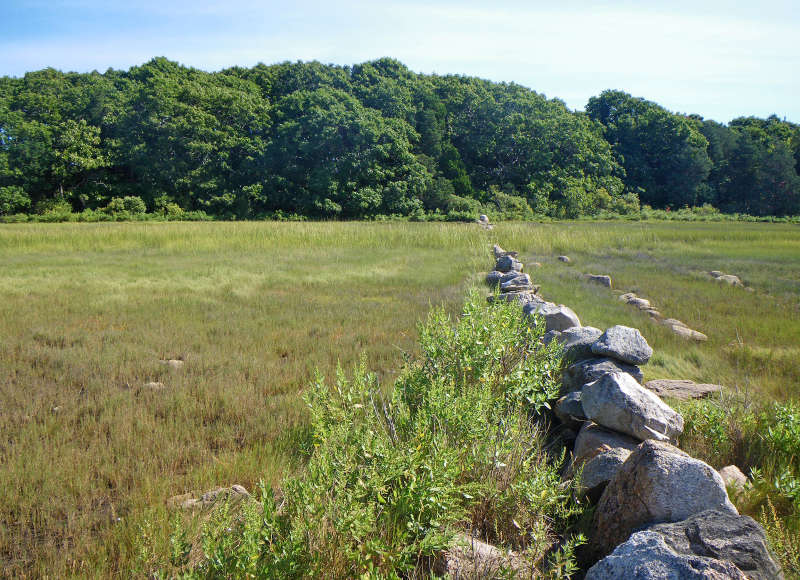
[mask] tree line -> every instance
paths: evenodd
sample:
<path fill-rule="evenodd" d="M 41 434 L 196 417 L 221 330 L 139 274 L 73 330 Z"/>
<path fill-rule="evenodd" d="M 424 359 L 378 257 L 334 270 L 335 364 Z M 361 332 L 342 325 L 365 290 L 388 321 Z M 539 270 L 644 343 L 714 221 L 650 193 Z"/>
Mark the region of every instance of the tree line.
<path fill-rule="evenodd" d="M 667 209 L 708 203 L 725 211 L 764 215 L 800 214 L 800 126 L 775 118 L 742 117 L 725 125 L 693 115 L 675 114 L 652 102 L 616 90 L 590 98 L 585 112 L 571 112 L 564 103 L 513 83 L 496 83 L 472 77 L 415 74 L 397 60 L 385 58 L 348 67 L 307 62 L 239 67 L 209 73 L 157 58 L 125 71 L 63 73 L 50 68 L 17 77 L 0 77 L 0 215 L 44 212 L 57 205 L 74 211 L 199 212 L 225 219 L 254 219 L 279 214 L 348 219 L 393 215 L 462 219 L 490 206 L 503 216 L 526 217 L 536 214 L 568 218 L 607 212 L 625 213 L 638 210 L 640 203 Z"/>

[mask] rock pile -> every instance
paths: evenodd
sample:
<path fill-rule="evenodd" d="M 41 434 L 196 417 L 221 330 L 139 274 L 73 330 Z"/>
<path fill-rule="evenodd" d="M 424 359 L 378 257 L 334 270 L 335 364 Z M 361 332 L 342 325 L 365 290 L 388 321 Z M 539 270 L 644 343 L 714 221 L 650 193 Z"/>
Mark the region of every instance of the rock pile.
<path fill-rule="evenodd" d="M 592 566 L 585 578 L 598 579 L 629 577 L 644 578 L 782 578 L 781 571 L 767 549 L 764 532 L 756 522 L 739 514 L 728 497 L 724 478 L 710 466 L 675 447 L 685 424 L 681 415 L 660 399 L 660 395 L 682 398 L 704 396 L 719 389 L 719 385 L 696 385 L 687 381 L 658 381 L 642 386 L 643 374 L 639 367 L 647 363 L 654 352 L 638 329 L 618 325 L 604 330 L 582 325 L 570 308 L 544 301 L 537 293 L 516 255 L 495 246 L 496 268 L 486 279 L 521 302 L 526 316 L 543 316 L 547 329 L 542 341 L 558 340 L 563 346 L 565 366 L 562 378 L 562 395 L 553 408 L 566 430 L 575 430 L 572 459 L 564 473 L 564 480 L 580 479 L 580 491 L 597 504 L 585 557 Z M 644 310 L 653 310 L 647 300 L 630 293 L 620 298 Z M 727 467 L 728 482 L 743 484 Z"/>

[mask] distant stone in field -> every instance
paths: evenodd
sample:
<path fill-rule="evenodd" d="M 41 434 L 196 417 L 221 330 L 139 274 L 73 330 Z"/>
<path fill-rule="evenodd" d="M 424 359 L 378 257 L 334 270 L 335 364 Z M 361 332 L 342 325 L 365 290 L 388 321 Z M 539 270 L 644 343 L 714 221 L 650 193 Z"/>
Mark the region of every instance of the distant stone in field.
<path fill-rule="evenodd" d="M 683 417 L 665 403 L 656 395 L 643 387 L 631 376 L 626 373 L 615 372 L 604 375 L 597 380 L 583 386 L 581 399 L 581 403 L 586 417 L 600 425 L 642 440 L 654 439 L 660 441 L 674 441 L 683 430 L 684 424 Z"/>
<path fill-rule="evenodd" d="M 660 320 L 662 317 L 661 313 L 657 309 L 651 308 L 644 310 L 650 317 L 656 320 Z"/>
<path fill-rule="evenodd" d="M 708 273 L 714 278 L 718 278 L 723 275 L 724 275 L 723 272 L 715 270 L 711 271 Z"/>
<path fill-rule="evenodd" d="M 146 382 L 142 387 L 147 388 L 153 390 L 161 390 L 165 388 L 164 384 L 160 382 Z"/>
<path fill-rule="evenodd" d="M 723 275 L 716 278 L 716 279 L 729 285 L 737 287 L 744 287 L 744 285 L 738 276 L 732 275 Z"/>
<path fill-rule="evenodd" d="M 591 350 L 595 355 L 611 357 L 633 365 L 642 365 L 648 362 L 653 353 L 653 349 L 649 345 L 638 329 L 620 325 L 616 325 L 606 330 L 591 346 Z"/>
<path fill-rule="evenodd" d="M 487 224 L 489 223 L 489 219 L 487 215 L 483 214 L 481 214 L 477 220 L 483 224 Z"/>
<path fill-rule="evenodd" d="M 700 342 L 708 341 L 708 337 L 704 334 L 698 331 L 691 329 L 680 321 L 673 319 L 666 319 L 661 321 L 661 323 L 669 327 L 673 333 L 683 338 Z"/>
<path fill-rule="evenodd" d="M 182 359 L 167 359 L 165 360 L 159 360 L 160 363 L 166 365 L 172 370 L 178 370 L 182 369 L 185 363 Z"/>
<path fill-rule="evenodd" d="M 587 279 L 591 282 L 610 288 L 612 287 L 612 283 L 610 275 L 599 275 L 587 274 Z"/>
<path fill-rule="evenodd" d="M 564 255 L 557 257 L 557 259 L 561 262 L 566 263 L 570 263 L 571 261 L 571 260 L 568 256 Z"/>
<path fill-rule="evenodd" d="M 542 267 L 542 264 L 539 262 L 532 262 L 528 264 L 528 265 L 529 268 L 533 267 L 538 268 Z"/>
<path fill-rule="evenodd" d="M 642 310 L 647 310 L 651 308 L 651 304 L 649 300 L 637 296 L 633 293 L 626 293 L 621 295 L 620 295 L 619 299 L 625 302 Z"/>
<path fill-rule="evenodd" d="M 518 271 L 518 272 L 522 271 L 523 266 L 521 262 L 517 260 L 513 257 L 509 255 L 504 255 L 499 258 L 496 263 L 495 269 L 501 272 Z"/>
<path fill-rule="evenodd" d="M 184 509 L 207 508 L 222 500 L 229 500 L 237 502 L 251 497 L 248 491 L 241 485 L 236 484 L 230 487 L 221 487 L 204 492 L 200 498 L 194 498 L 192 494 L 188 493 L 174 496 L 166 500 L 169 507 L 179 507 Z"/>
<path fill-rule="evenodd" d="M 633 531 L 649 524 L 667 522 L 678 522 L 709 509 L 714 509 L 738 516 L 737 510 L 729 500 L 722 477 L 707 464 L 690 456 L 672 445 L 652 440 L 646 440 L 632 453 L 605 489 L 595 512 L 592 538 L 588 549 L 597 557 L 602 557 L 627 539 Z"/>
<path fill-rule="evenodd" d="M 498 259 L 506 253 L 504 249 L 498 245 L 496 243 L 493 247 L 493 253 L 496 260 Z"/>
<path fill-rule="evenodd" d="M 574 311 L 564 305 L 558 305 L 548 302 L 526 304 L 523 310 L 524 314 L 530 316 L 537 314 L 541 315 L 545 319 L 546 331 L 554 330 L 563 331 L 569 328 L 580 326 L 580 321 Z"/>
<path fill-rule="evenodd" d="M 700 384 L 687 380 L 658 379 L 649 381 L 643 386 L 660 397 L 667 397 L 682 400 L 699 399 L 707 397 L 714 393 L 721 391 L 723 386 L 715 384 Z"/>
<path fill-rule="evenodd" d="M 571 365 L 564 370 L 562 377 L 562 391 L 566 393 L 571 391 L 580 390 L 584 385 L 594 381 L 606 374 L 613 372 L 622 372 L 632 375 L 639 383 L 643 378 L 643 373 L 637 366 L 628 364 L 611 358 L 594 358 L 580 361 Z"/>
<path fill-rule="evenodd" d="M 450 578 L 487 578 L 504 577 L 510 572 L 515 577 L 530 566 L 524 559 L 515 553 L 503 550 L 465 534 L 459 534 L 455 537 L 453 546 L 434 561 L 433 572 L 438 575 Z"/>
<path fill-rule="evenodd" d="M 62 409 L 62 407 L 57 405 L 52 407 L 51 408 L 51 413 L 56 414 L 60 413 Z"/>
<path fill-rule="evenodd" d="M 742 489 L 746 486 L 748 479 L 746 475 L 735 465 L 729 465 L 720 469 L 719 473 L 727 487 L 732 487 Z"/>

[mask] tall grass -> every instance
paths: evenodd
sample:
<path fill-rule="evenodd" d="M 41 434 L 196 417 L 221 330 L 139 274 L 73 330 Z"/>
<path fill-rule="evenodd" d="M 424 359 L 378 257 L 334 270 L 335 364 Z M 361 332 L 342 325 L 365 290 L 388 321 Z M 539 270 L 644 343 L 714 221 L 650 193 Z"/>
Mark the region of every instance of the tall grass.
<path fill-rule="evenodd" d="M 43 577 L 127 575 L 137 560 L 144 522 L 156 545 L 167 541 L 170 529 L 166 498 L 239 482 L 251 490 L 260 479 L 270 488 L 303 469 L 306 459 L 299 451 L 308 434 L 308 414 L 300 395 L 312 382 L 315 368 L 332 377 L 339 361 L 349 369 L 363 353 L 383 388 L 394 381 L 404 351 L 415 352 L 416 323 L 432 305 L 446 304 L 451 312 L 490 265 L 490 242 L 521 251 L 523 262 L 541 261 L 543 267 L 529 270 L 547 298 L 573 306 L 584 323 L 600 327 L 623 323 L 640 328 L 657 353 L 645 370 L 646 378 L 683 378 L 718 383 L 752 400 L 798 400 L 800 332 L 800 231 L 795 224 L 590 222 L 500 225 L 491 233 L 470 224 L 380 223 L 145 223 L 9 224 L 0 227 L 0 425 L 0 552 L 4 574 Z M 688 344 L 617 299 L 612 291 L 585 282 L 581 273 L 611 274 L 616 290 L 633 290 L 652 300 L 664 315 L 678 318 L 708 335 L 709 343 Z M 714 268 L 739 275 L 754 293 L 715 284 L 704 272 Z M 180 357 L 186 361 L 182 371 L 171 371 L 157 360 Z M 166 388 L 154 392 L 143 385 L 161 381 Z M 562 253 L 573 260 L 566 266 L 555 259 Z"/>

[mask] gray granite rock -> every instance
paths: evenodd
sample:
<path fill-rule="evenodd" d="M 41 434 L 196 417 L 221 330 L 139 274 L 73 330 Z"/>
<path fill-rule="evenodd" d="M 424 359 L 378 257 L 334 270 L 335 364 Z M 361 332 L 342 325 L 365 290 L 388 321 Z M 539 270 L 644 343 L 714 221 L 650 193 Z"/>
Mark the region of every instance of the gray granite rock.
<path fill-rule="evenodd" d="M 698 384 L 688 380 L 657 379 L 649 381 L 643 386 L 660 397 L 667 397 L 682 400 L 699 399 L 707 397 L 714 393 L 721 391 L 724 387 L 714 384 Z"/>
<path fill-rule="evenodd" d="M 532 303 L 525 306 L 523 311 L 527 316 L 539 315 L 543 317 L 545 321 L 546 331 L 556 330 L 563 331 L 569 328 L 580 326 L 580 321 L 576 313 L 566 306 L 543 301 L 542 303 Z"/>
<path fill-rule="evenodd" d="M 573 455 L 576 461 L 583 462 L 587 461 L 593 457 L 600 454 L 613 449 L 619 448 L 631 451 L 637 448 L 640 443 L 639 441 L 629 436 L 604 428 L 594 423 L 585 423 L 577 435 L 574 447 Z"/>
<path fill-rule="evenodd" d="M 600 356 L 607 356 L 634 365 L 646 364 L 654 352 L 638 329 L 620 325 L 616 325 L 606 330 L 591 347 L 593 353 Z"/>
<path fill-rule="evenodd" d="M 590 542 L 588 548 L 592 555 L 598 558 L 607 554 L 628 538 L 633 531 L 652 524 L 681 521 L 709 509 L 716 509 L 730 514 L 739 515 L 728 498 L 724 483 L 718 473 L 706 463 L 691 457 L 672 445 L 648 439 L 634 450 L 605 489 L 595 511 Z"/>
<path fill-rule="evenodd" d="M 630 365 L 610 358 L 592 358 L 579 361 L 567 367 L 562 374 L 562 392 L 568 392 L 581 389 L 584 385 L 594 381 L 606 374 L 613 372 L 622 372 L 627 373 L 634 377 L 640 383 L 643 378 L 642 370 L 634 365 Z"/>
<path fill-rule="evenodd" d="M 781 569 L 769 550 L 766 535 L 762 527 L 750 517 L 737 515 L 717 510 L 706 510 L 683 521 L 652 526 L 647 531 L 660 535 L 672 550 L 681 555 L 706 557 L 732 562 L 751 580 L 777 580 L 783 577 Z"/>
<path fill-rule="evenodd" d="M 612 281 L 610 275 L 599 275 L 587 274 L 587 279 L 591 282 L 610 288 L 612 287 Z"/>
<path fill-rule="evenodd" d="M 586 417 L 600 425 L 632 436 L 641 440 L 654 439 L 661 441 L 674 441 L 683 430 L 683 418 L 656 395 L 643 387 L 628 373 L 614 372 L 605 375 L 593 382 L 585 385 L 582 390 L 582 405 Z"/>
<path fill-rule="evenodd" d="M 499 285 L 500 281 L 505 273 L 495 270 L 493 270 L 487 274 L 486 279 L 487 284 L 493 287 Z"/>
<path fill-rule="evenodd" d="M 624 543 L 620 545 L 608 556 L 598 562 L 588 570 L 584 580 L 746 580 L 746 576 L 731 562 L 712 558 L 681 554 L 672 549 L 659 534 L 649 531 L 642 531 L 634 534 Z"/>
<path fill-rule="evenodd" d="M 496 263 L 495 270 L 502 272 L 517 271 L 522 271 L 523 266 L 521 262 L 510 255 L 507 254 L 502 256 L 498 259 Z"/>
<path fill-rule="evenodd" d="M 596 455 L 585 462 L 576 461 L 570 471 L 575 475 L 582 466 L 579 489 L 582 494 L 586 495 L 593 501 L 597 501 L 610 480 L 615 476 L 631 453 L 628 449 L 617 447 Z"/>

